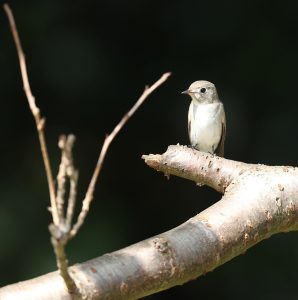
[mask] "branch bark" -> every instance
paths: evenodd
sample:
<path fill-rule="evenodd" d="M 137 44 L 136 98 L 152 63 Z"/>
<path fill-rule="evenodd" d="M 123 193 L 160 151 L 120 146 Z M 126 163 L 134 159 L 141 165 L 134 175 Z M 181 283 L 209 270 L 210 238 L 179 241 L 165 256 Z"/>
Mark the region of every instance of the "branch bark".
<path fill-rule="evenodd" d="M 71 267 L 70 272 L 83 296 L 89 299 L 137 299 L 186 282 L 214 269 L 242 253 L 252 246 L 276 233 L 298 230 L 298 172 L 297 168 L 285 166 L 271 166 L 248 164 L 229 160 L 193 150 L 184 146 L 170 146 L 163 155 L 146 155 L 142 157 L 149 166 L 168 175 L 175 175 L 209 186 L 224 194 L 221 200 L 176 228 L 123 249 Z M 71 299 L 64 287 L 57 271 L 34 279 L 0 288 L 0 299 Z"/>

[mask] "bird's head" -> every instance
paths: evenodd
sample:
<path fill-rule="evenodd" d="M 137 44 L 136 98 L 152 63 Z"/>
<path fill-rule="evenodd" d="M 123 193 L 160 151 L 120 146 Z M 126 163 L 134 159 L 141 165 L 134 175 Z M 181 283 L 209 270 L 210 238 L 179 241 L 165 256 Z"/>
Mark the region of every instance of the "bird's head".
<path fill-rule="evenodd" d="M 218 97 L 215 85 L 212 83 L 207 81 L 201 80 L 200 81 L 196 81 L 192 83 L 188 89 L 181 94 L 187 94 L 191 96 L 192 100 L 197 102 L 200 103 L 208 103 L 219 102 Z"/>

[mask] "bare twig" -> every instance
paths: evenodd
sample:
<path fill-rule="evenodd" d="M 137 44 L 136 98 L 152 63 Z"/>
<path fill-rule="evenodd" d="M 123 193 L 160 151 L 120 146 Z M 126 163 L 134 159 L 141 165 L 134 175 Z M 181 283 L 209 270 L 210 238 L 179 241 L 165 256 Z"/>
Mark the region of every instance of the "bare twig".
<path fill-rule="evenodd" d="M 45 119 L 41 117 L 40 110 L 37 106 L 30 87 L 26 64 L 25 57 L 21 44 L 14 18 L 10 7 L 6 4 L 4 4 L 4 9 L 8 17 L 12 33 L 16 46 L 25 93 L 36 124 L 41 150 L 46 172 L 49 189 L 51 204 L 51 212 L 53 220 L 53 224 L 50 225 L 51 241 L 56 255 L 56 259 L 60 274 L 64 280 L 68 290 L 68 292 L 74 295 L 79 295 L 79 294 L 74 281 L 68 273 L 68 261 L 65 252 L 65 246 L 69 239 L 69 235 L 75 202 L 78 174 L 73 165 L 72 154 L 72 149 L 75 139 L 73 135 L 60 139 L 59 144 L 62 151 L 62 157 L 58 175 L 57 198 L 56 197 L 55 188 L 44 132 Z M 65 186 L 69 177 L 70 183 L 70 189 L 67 213 L 67 218 L 64 217 L 64 208 Z"/>
<path fill-rule="evenodd" d="M 78 172 L 79 171 L 76 171 L 72 173 L 73 174 L 69 177 L 70 183 L 70 187 L 68 203 L 66 215 L 66 224 L 67 228 L 71 228 L 72 224 L 73 217 L 75 209 L 76 198 L 77 192 Z"/>
<path fill-rule="evenodd" d="M 61 161 L 59 166 L 59 170 L 57 176 L 57 183 L 56 200 L 59 217 L 60 222 L 63 219 L 64 215 L 64 201 L 66 190 L 65 188 L 67 179 L 67 170 L 66 172 L 67 166 L 67 155 L 65 154 L 65 150 L 67 142 L 66 139 L 68 138 L 64 135 L 61 135 L 59 139 L 58 145 L 61 150 Z"/>
<path fill-rule="evenodd" d="M 65 247 L 68 241 L 68 232 L 66 227 L 65 232 L 62 231 L 63 225 L 55 226 L 54 224 L 50 224 L 49 229 L 49 230 L 51 234 L 51 242 L 53 246 L 56 258 L 56 260 L 59 271 L 60 276 L 62 277 L 67 287 L 68 292 L 73 295 L 78 295 L 80 294 L 75 283 L 73 279 L 70 275 L 68 269 L 68 260 L 65 251 Z"/>
<path fill-rule="evenodd" d="M 51 241 L 56 255 L 57 265 L 68 290 L 74 297 L 80 297 L 80 293 L 73 279 L 68 272 L 68 262 L 65 251 L 65 247 L 70 238 L 74 237 L 83 223 L 89 210 L 89 207 L 92 200 L 97 179 L 102 168 L 103 162 L 110 144 L 121 129 L 129 119 L 152 92 L 164 82 L 165 82 L 171 73 L 166 73 L 150 87 L 146 87 L 144 92 L 135 104 L 114 129 L 111 134 L 107 136 L 102 147 L 97 163 L 83 202 L 81 211 L 78 217 L 76 224 L 72 226 L 73 215 L 74 215 L 77 190 L 78 172 L 75 168 L 73 162 L 72 149 L 76 138 L 72 135 L 60 137 L 59 144 L 61 151 L 61 161 L 57 178 L 57 190 L 56 192 L 45 139 L 44 127 L 45 119 L 41 117 L 40 110 L 37 106 L 30 87 L 25 58 L 12 12 L 9 6 L 5 3 L 4 8 L 7 15 L 14 40 L 16 45 L 24 88 L 25 93 L 32 113 L 34 117 L 38 133 L 42 155 L 46 171 L 51 201 L 51 211 L 53 219 L 53 224 L 50 224 L 49 229 L 51 236 Z M 69 181 L 70 186 L 66 212 L 65 211 L 65 205 L 66 185 Z"/>
<path fill-rule="evenodd" d="M 63 278 L 69 292 L 74 296 L 79 295 L 79 292 L 74 281 L 68 271 L 68 260 L 65 252 L 65 248 L 69 240 L 72 220 L 75 207 L 78 175 L 78 171 L 74 167 L 72 152 L 75 140 L 75 135 L 70 135 L 66 136 L 62 135 L 59 140 L 58 146 L 61 150 L 61 161 L 57 178 L 57 204 L 59 216 L 59 225 L 51 224 L 49 228 L 51 235 L 51 241 L 55 252 L 57 264 L 60 274 Z M 70 188 L 67 204 L 67 211 L 65 214 L 64 203 L 65 203 L 66 187 L 69 180 Z"/>
<path fill-rule="evenodd" d="M 70 233 L 71 237 L 75 236 L 77 232 L 84 222 L 85 218 L 88 213 L 91 201 L 93 200 L 93 196 L 96 183 L 99 175 L 102 168 L 105 157 L 108 149 L 111 143 L 116 136 L 125 124 L 129 119 L 136 111 L 142 104 L 151 93 L 166 81 L 171 74 L 170 73 L 166 73 L 161 76 L 162 77 L 149 87 L 147 85 L 145 89 L 141 96 L 129 111 L 125 114 L 121 120 L 114 129 L 111 134 L 107 135 L 104 142 L 92 177 L 83 202 L 81 211 L 78 217 L 77 223 L 73 227 Z"/>
<path fill-rule="evenodd" d="M 25 56 L 23 51 L 18 33 L 13 14 L 8 4 L 4 4 L 4 9 L 8 18 L 11 30 L 16 47 L 19 60 L 20 67 L 23 83 L 24 90 L 32 113 L 35 120 L 36 125 L 40 144 L 42 155 L 45 167 L 49 190 L 50 195 L 51 207 L 51 211 L 53 219 L 54 224 L 58 226 L 59 218 L 55 194 L 55 190 L 53 177 L 45 138 L 44 129 L 45 123 L 45 119 L 41 117 L 40 110 L 37 106 L 33 94 L 32 94 L 29 82 L 26 64 Z"/>
<path fill-rule="evenodd" d="M 75 135 L 70 135 L 66 136 L 61 136 L 59 142 L 59 146 L 62 152 L 61 158 L 61 162 L 57 179 L 58 184 L 57 193 L 57 201 L 58 205 L 60 200 L 63 212 L 65 193 L 65 185 L 68 178 L 70 183 L 70 188 L 69 195 L 67 203 L 67 209 L 66 216 L 63 215 L 63 219 L 65 219 L 65 224 L 67 229 L 70 230 L 72 222 L 74 212 L 75 208 L 77 188 L 78 175 L 78 171 L 74 167 L 72 151 L 74 145 L 75 139 Z M 59 199 L 58 195 L 61 195 L 61 199 Z"/>
<path fill-rule="evenodd" d="M 75 209 L 76 196 L 78 176 L 78 171 L 75 169 L 73 161 L 72 150 L 74 145 L 75 139 L 75 135 L 67 135 L 69 136 L 62 135 L 60 137 L 58 145 L 61 150 L 61 162 L 59 167 L 59 171 L 57 177 L 57 204 L 60 220 L 63 220 L 64 226 L 65 224 L 69 231 L 71 226 L 74 211 Z M 66 188 L 66 184 L 69 179 L 70 187 L 69 195 L 67 203 L 67 212 L 65 217 L 64 211 L 64 207 Z"/>

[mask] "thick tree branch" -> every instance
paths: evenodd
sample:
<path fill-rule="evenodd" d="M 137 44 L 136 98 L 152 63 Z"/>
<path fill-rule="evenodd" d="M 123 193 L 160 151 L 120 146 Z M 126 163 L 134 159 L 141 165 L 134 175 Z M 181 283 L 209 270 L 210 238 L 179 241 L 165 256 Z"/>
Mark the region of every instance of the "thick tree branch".
<path fill-rule="evenodd" d="M 252 246 L 276 233 L 298 230 L 298 168 L 281 166 L 277 167 L 241 163 L 213 156 L 190 149 L 184 146 L 171 146 L 164 154 L 144 156 L 146 163 L 155 169 L 208 185 L 224 193 L 221 200 L 202 212 L 176 228 L 123 249 L 71 267 L 70 272 L 82 294 L 90 299 L 136 299 L 186 282 L 214 269 L 245 251 Z M 11 285 L 0 289 L 0 299 L 70 299 L 62 284 L 57 272 L 55 272 L 27 281 Z"/>
<path fill-rule="evenodd" d="M 224 168 L 222 168 L 222 158 L 207 153 L 199 152 L 185 146 L 169 146 L 168 150 L 163 155 L 142 155 L 147 165 L 159 171 L 161 171 L 166 175 L 175 175 L 195 182 L 199 184 L 206 184 L 219 192 L 224 193 L 225 189 L 233 179 L 243 172 L 249 165 L 240 162 L 225 160 Z"/>

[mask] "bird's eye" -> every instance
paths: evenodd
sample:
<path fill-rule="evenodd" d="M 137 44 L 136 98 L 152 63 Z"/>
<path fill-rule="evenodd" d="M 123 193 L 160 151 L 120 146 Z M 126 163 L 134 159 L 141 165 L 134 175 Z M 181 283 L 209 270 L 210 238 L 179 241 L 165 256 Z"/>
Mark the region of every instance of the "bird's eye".
<path fill-rule="evenodd" d="M 205 93 L 206 92 L 206 88 L 201 88 L 200 91 L 201 93 Z"/>

